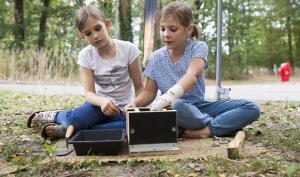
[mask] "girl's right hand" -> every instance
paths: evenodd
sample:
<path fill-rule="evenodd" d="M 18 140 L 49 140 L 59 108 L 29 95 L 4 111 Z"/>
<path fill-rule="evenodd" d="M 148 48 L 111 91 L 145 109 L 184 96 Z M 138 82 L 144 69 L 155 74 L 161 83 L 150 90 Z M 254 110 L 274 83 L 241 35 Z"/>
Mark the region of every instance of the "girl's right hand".
<path fill-rule="evenodd" d="M 104 114 L 108 116 L 112 116 L 116 115 L 120 113 L 119 108 L 118 110 L 117 105 L 115 101 L 116 100 L 114 100 L 111 98 L 103 98 L 103 99 L 100 105 L 101 109 Z"/>

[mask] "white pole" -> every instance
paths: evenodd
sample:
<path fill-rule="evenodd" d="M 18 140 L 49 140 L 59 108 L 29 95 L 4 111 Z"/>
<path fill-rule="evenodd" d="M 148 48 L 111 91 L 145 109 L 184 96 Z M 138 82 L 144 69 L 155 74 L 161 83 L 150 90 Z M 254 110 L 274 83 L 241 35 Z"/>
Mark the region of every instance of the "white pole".
<path fill-rule="evenodd" d="M 218 4 L 217 21 L 217 53 L 216 72 L 216 96 L 215 94 L 216 99 L 228 99 L 229 97 L 229 93 L 230 89 L 226 89 L 221 87 L 221 77 L 222 59 L 222 0 L 218 0 Z"/>

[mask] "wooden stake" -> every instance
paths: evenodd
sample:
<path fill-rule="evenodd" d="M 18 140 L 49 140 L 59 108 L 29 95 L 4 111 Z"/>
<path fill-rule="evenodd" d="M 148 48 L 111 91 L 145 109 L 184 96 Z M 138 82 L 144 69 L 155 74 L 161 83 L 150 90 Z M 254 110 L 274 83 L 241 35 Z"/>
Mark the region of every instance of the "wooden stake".
<path fill-rule="evenodd" d="M 230 159 L 239 159 L 241 158 L 241 154 L 242 148 L 245 138 L 245 133 L 243 131 L 239 131 L 234 138 L 229 144 L 227 150 L 229 160 Z"/>
<path fill-rule="evenodd" d="M 69 125 L 67 129 L 65 137 L 68 138 L 70 138 L 74 132 L 75 128 L 73 125 Z"/>

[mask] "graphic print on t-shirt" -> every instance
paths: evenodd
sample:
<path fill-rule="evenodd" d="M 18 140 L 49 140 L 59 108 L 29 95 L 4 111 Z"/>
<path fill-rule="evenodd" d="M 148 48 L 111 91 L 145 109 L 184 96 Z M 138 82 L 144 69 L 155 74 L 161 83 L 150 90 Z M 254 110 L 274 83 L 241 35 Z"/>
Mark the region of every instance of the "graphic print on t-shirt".
<path fill-rule="evenodd" d="M 95 77 L 96 81 L 103 90 L 112 90 L 119 87 L 123 84 L 127 82 L 129 78 L 128 75 L 124 74 L 127 72 L 127 67 L 125 66 L 118 65 L 114 65 L 111 69 L 111 70 L 104 74 Z"/>

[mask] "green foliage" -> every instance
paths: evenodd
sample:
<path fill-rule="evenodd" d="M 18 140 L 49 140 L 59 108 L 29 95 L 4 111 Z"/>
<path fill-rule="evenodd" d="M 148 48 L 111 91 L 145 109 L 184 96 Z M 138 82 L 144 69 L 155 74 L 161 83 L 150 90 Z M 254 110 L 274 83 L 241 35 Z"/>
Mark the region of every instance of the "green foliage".
<path fill-rule="evenodd" d="M 100 168 L 101 166 L 99 162 L 100 161 L 94 160 L 87 160 L 79 162 L 78 162 L 73 165 L 73 169 L 76 169 L 74 170 L 79 171 L 80 169 L 93 168 Z"/>
<path fill-rule="evenodd" d="M 22 159 L 23 158 L 19 155 L 26 153 L 26 150 L 25 150 L 21 148 L 16 144 L 12 143 L 7 144 L 4 148 L 3 153 L 4 160 L 9 162 L 12 161 L 18 161 Z"/>
<path fill-rule="evenodd" d="M 266 0 L 261 1 L 249 0 L 223 0 L 223 56 L 222 79 L 242 79 L 244 72 L 252 68 L 263 67 L 272 69 L 273 65 L 279 66 L 281 62 L 288 61 L 293 62 L 295 66 L 300 67 L 300 21 L 298 17 L 300 16 L 300 5 L 298 1 L 292 1 L 280 0 L 276 1 Z M 46 27 L 45 52 L 58 51 L 59 55 L 64 57 L 62 66 L 67 68 L 65 72 L 73 72 L 76 67 L 76 60 L 78 53 L 86 44 L 80 38 L 75 28 L 74 19 L 75 11 L 86 2 L 82 0 L 70 1 L 53 0 L 50 4 Z M 6 53 L 5 59 L 0 59 L 0 62 L 5 61 L 1 68 L 0 79 L 17 78 L 20 76 L 12 76 L 12 69 L 16 71 L 20 70 L 16 65 L 23 66 L 25 62 L 33 64 L 30 57 L 24 59 L 18 56 L 20 51 L 15 51 L 17 42 L 15 40 L 14 31 L 16 27 L 14 20 L 14 1 L 10 1 L 0 0 L 0 53 Z M 210 64 L 207 73 L 208 78 L 215 78 L 216 42 L 217 1 L 205 0 L 185 0 L 193 7 L 194 21 L 200 28 L 202 32 L 201 39 L 208 44 L 210 52 L 209 57 Z M 144 1 L 130 0 L 124 0 L 124 13 L 120 13 L 120 25 L 121 39 L 137 42 L 140 49 L 143 49 L 143 15 Z M 24 1 L 25 39 L 22 44 L 25 50 L 36 50 L 38 43 L 39 29 L 39 25 L 43 7 L 42 1 L 38 0 Z M 112 22 L 111 31 L 114 29 L 115 11 L 120 10 L 115 7 L 116 1 L 104 0 L 91 0 L 90 3 L 99 7 Z M 52 57 L 47 57 L 49 60 L 45 62 L 48 68 L 52 68 L 50 72 L 61 72 L 54 69 L 61 62 L 53 61 Z M 164 8 L 171 0 L 158 0 Z M 288 16 L 290 20 L 290 38 L 288 37 L 287 20 Z M 156 46 L 161 48 L 161 44 L 158 39 Z M 32 71 L 30 74 L 25 73 L 19 75 L 32 75 Z M 25 72 L 29 69 L 21 69 L 21 72 Z M 290 39 L 291 48 L 287 47 Z M 8 61 L 14 66 L 8 65 Z"/>
<path fill-rule="evenodd" d="M 272 147 L 289 149 L 295 151 L 300 152 L 300 138 L 299 140 L 300 135 L 299 126 L 300 126 L 299 115 L 296 115 L 297 110 L 300 106 L 300 102 L 292 102 L 280 103 L 270 102 L 266 102 L 261 105 L 262 112 L 260 117 L 256 123 L 254 129 L 247 129 L 250 136 L 247 138 L 252 139 L 256 139 L 256 141 L 261 142 L 268 146 Z M 258 138 L 257 132 L 261 134 Z"/>
<path fill-rule="evenodd" d="M 121 0 L 119 6 L 119 12 L 120 30 L 120 39 L 133 42 L 132 26 L 131 25 L 132 21 L 131 8 L 131 0 Z"/>
<path fill-rule="evenodd" d="M 297 168 L 296 164 L 292 164 L 287 166 L 286 167 L 286 173 L 288 177 L 296 176 L 297 170 L 299 170 L 300 167 L 298 166 Z"/>
<path fill-rule="evenodd" d="M 127 161 L 127 165 L 132 166 L 136 166 L 140 163 L 139 162 L 138 158 L 133 157 L 133 158 L 128 159 Z"/>
<path fill-rule="evenodd" d="M 56 149 L 53 145 L 45 143 L 44 146 L 45 149 L 47 154 L 50 155 L 50 154 L 54 154 L 56 150 Z"/>
<path fill-rule="evenodd" d="M 216 162 L 218 161 L 214 161 L 213 159 L 208 161 L 208 165 L 207 172 L 208 176 L 216 177 L 220 175 L 218 175 L 219 173 L 219 172 L 217 168 L 217 166 L 215 162 Z"/>

